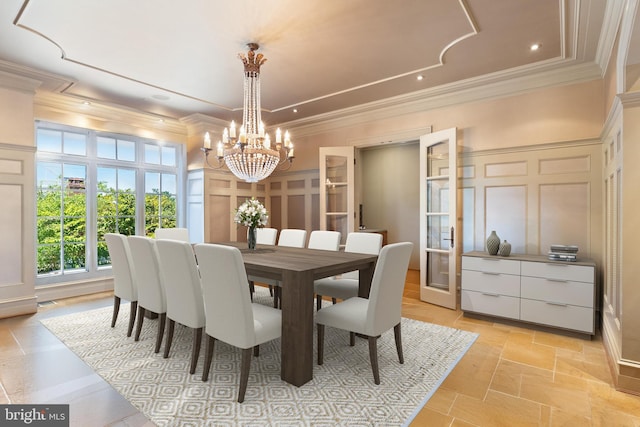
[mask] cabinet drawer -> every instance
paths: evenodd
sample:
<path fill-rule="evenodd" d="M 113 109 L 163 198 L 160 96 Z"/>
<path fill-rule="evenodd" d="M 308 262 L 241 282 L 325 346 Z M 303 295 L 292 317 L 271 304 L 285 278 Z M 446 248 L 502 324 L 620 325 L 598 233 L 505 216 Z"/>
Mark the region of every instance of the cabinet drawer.
<path fill-rule="evenodd" d="M 461 307 L 463 311 L 469 311 L 491 315 L 515 319 L 519 319 L 520 313 L 520 298 L 493 294 L 487 294 L 474 291 L 463 290 L 461 297 Z"/>
<path fill-rule="evenodd" d="M 552 279 L 565 280 L 594 283 L 594 268 L 590 266 L 586 266 L 572 265 L 568 263 L 534 262 L 522 261 L 521 265 L 522 275 L 527 276 L 540 277 Z"/>
<path fill-rule="evenodd" d="M 567 281 L 523 276 L 521 280 L 521 298 L 532 299 L 547 302 L 551 302 L 568 304 L 590 308 L 594 307 L 594 289 L 593 284 L 582 282 Z"/>
<path fill-rule="evenodd" d="M 579 331 L 594 334 L 594 311 L 590 308 L 581 307 L 570 305 L 561 305 L 553 304 L 541 301 L 532 300 L 521 298 L 520 317 L 521 320 Z"/>
<path fill-rule="evenodd" d="M 493 257 L 487 256 L 487 258 L 481 257 L 462 256 L 462 269 L 479 271 L 493 273 L 498 273 L 518 275 L 520 274 L 520 261 L 514 260 L 510 260 L 498 257 Z"/>
<path fill-rule="evenodd" d="M 463 290 L 470 290 L 494 294 L 518 297 L 520 296 L 520 276 L 515 275 L 468 270 L 462 270 L 462 277 L 461 284 Z"/>

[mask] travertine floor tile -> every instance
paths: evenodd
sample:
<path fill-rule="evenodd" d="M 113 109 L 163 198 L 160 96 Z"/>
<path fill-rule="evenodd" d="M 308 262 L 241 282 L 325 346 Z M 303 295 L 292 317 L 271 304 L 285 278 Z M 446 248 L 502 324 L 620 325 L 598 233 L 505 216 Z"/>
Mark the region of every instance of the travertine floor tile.
<path fill-rule="evenodd" d="M 534 337 L 534 343 L 543 345 L 552 346 L 558 348 L 570 350 L 577 352 L 581 352 L 583 349 L 583 339 L 577 338 L 537 331 Z"/>
<path fill-rule="evenodd" d="M 529 377 L 538 377 L 549 380 L 553 380 L 553 371 L 542 369 L 527 365 L 503 359 L 501 359 L 491 383 L 490 388 L 492 390 L 519 397 L 521 396 L 520 392 L 523 379 L 524 376 Z"/>
<path fill-rule="evenodd" d="M 555 348 L 550 346 L 536 344 L 532 342 L 527 344 L 523 334 L 518 334 L 518 339 L 509 339 L 505 345 L 502 356 L 505 359 L 549 370 L 553 370 L 555 365 Z"/>
<path fill-rule="evenodd" d="M 451 390 L 445 389 L 447 388 L 440 387 L 426 404 L 425 407 L 444 414 L 448 414 L 457 396 L 457 393 Z"/>
<path fill-rule="evenodd" d="M 498 363 L 500 355 L 500 350 L 482 343 L 475 343 L 458 364 L 454 370 L 443 383 L 441 387 L 462 394 L 480 399 L 484 398 Z"/>
<path fill-rule="evenodd" d="M 607 384 L 612 384 L 612 378 L 608 366 L 603 364 L 593 363 L 569 357 L 558 356 L 556 362 L 556 372 L 574 376 L 590 380 L 600 381 Z"/>
<path fill-rule="evenodd" d="M 541 403 L 548 406 L 561 409 L 566 412 L 584 417 L 590 417 L 591 413 L 591 406 L 588 391 L 585 384 L 578 384 L 574 381 L 562 381 L 562 379 L 555 381 L 551 379 L 538 376 L 529 376 L 523 375 L 520 396 L 525 399 Z"/>
<path fill-rule="evenodd" d="M 583 416 L 561 410 L 562 409 L 553 408 L 551 411 L 551 420 L 550 427 L 565 427 L 584 426 L 588 426 L 592 425 L 590 417 Z"/>
<path fill-rule="evenodd" d="M 491 391 L 488 391 L 486 399 L 482 400 L 462 395 L 456 400 L 451 411 L 451 415 L 464 421 L 481 426 L 509 427 L 518 426 L 539 426 L 541 419 L 541 405 L 537 403 L 523 399 Z"/>
<path fill-rule="evenodd" d="M 433 410 L 426 408 L 421 411 L 412 422 L 411 426 L 415 427 L 426 426 L 450 426 L 454 420 L 453 417 L 449 416 Z"/>

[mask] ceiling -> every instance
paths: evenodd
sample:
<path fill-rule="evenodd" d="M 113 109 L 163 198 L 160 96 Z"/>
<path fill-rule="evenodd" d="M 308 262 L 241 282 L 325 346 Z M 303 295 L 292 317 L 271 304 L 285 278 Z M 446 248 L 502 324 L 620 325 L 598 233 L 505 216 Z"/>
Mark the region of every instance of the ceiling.
<path fill-rule="evenodd" d="M 404 0 L 398 3 L 385 0 L 179 0 L 83 0 L 1 0 L 0 5 L 0 69 L 43 81 L 38 91 L 60 93 L 77 100 L 127 107 L 163 118 L 179 119 L 197 113 L 225 120 L 241 120 L 243 67 L 237 53 L 246 53 L 246 43 L 256 42 L 267 59 L 261 70 L 263 121 L 268 125 L 307 120 L 333 112 L 379 102 L 446 94 L 463 88 L 478 87 L 494 81 L 548 73 L 574 73 L 576 64 L 591 65 L 602 73 L 602 42 L 605 32 L 606 0 Z M 535 52 L 528 48 L 535 42 L 542 46 Z"/>

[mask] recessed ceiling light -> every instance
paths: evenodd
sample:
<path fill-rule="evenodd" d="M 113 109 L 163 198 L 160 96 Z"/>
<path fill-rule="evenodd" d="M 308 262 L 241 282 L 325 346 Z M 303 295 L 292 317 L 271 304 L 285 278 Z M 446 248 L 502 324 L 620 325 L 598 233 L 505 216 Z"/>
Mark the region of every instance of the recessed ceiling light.
<path fill-rule="evenodd" d="M 530 48 L 531 51 L 536 51 L 540 49 L 541 48 L 541 44 L 537 43 L 535 43 L 531 45 Z"/>
<path fill-rule="evenodd" d="M 420 81 L 424 79 L 424 76 L 422 75 L 418 75 L 417 78 L 418 81 Z"/>
<path fill-rule="evenodd" d="M 88 101 L 83 101 L 83 105 L 90 105 L 92 104 Z"/>
<path fill-rule="evenodd" d="M 296 113 L 299 111 L 296 109 L 291 110 L 294 112 L 292 113 Z"/>

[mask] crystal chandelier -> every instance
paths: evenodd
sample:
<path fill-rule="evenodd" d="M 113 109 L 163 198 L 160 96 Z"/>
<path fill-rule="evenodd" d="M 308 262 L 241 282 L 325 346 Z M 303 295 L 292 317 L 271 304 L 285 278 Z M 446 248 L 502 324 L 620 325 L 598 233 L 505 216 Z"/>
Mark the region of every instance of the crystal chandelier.
<path fill-rule="evenodd" d="M 231 122 L 230 127 L 224 129 L 222 140 L 218 142 L 216 152 L 217 166 L 209 164 L 209 155 L 212 150 L 209 132 L 206 133 L 202 150 L 205 154 L 206 163 L 213 168 L 220 168 L 225 165 L 235 176 L 247 182 L 257 182 L 267 177 L 279 166 L 286 163 L 290 166 L 294 158 L 294 149 L 288 132 L 283 135 L 279 128 L 276 131 L 274 145 L 261 122 L 260 86 L 260 67 L 266 60 L 263 55 L 254 53 L 260 46 L 255 43 L 249 43 L 247 55 L 238 54 L 244 65 L 244 91 L 243 122 L 237 133 L 235 122 Z"/>

